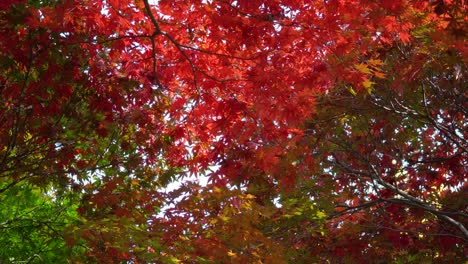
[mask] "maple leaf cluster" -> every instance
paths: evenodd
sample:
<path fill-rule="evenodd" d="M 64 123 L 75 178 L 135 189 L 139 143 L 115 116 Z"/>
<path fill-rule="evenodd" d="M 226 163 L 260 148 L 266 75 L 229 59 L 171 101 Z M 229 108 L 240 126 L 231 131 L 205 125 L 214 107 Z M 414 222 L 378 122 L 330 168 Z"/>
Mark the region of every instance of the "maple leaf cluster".
<path fill-rule="evenodd" d="M 30 188 L 38 197 L 45 212 L 66 205 L 69 210 L 60 228 L 46 225 L 55 221 L 38 221 L 37 230 L 50 230 L 40 235 L 63 242 L 62 260 L 107 263 L 266 263 L 377 262 L 459 262 L 464 259 L 468 237 L 466 191 L 467 139 L 467 86 L 466 3 L 461 0 L 413 1 L 397 0 L 309 1 L 241 0 L 237 1 L 115 0 L 3 0 L 0 7 L 0 196 L 17 194 L 20 200 Z M 45 249 L 25 248 L 1 252 L 0 256 L 14 260 L 28 255 L 45 259 Z M 13 212 L 0 227 L 26 239 L 28 224 L 10 227 L 10 223 L 28 220 Z M 0 236 L 0 244 L 12 243 L 10 232 Z M 56 249 L 56 243 L 43 246 Z"/>

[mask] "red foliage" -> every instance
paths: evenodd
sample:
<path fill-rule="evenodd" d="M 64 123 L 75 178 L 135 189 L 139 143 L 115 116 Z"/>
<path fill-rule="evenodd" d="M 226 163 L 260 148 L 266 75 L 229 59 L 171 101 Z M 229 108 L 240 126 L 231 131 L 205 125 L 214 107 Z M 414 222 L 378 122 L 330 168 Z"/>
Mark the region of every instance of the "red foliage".
<path fill-rule="evenodd" d="M 7 0 L 0 3 L 0 163 L 0 175 L 6 179 L 4 187 L 27 179 L 41 186 L 82 184 L 83 198 L 78 213 L 93 223 L 76 238 L 87 241 L 91 256 L 104 263 L 132 260 L 137 262 L 159 257 L 164 261 L 186 261 L 195 256 L 216 261 L 245 263 L 265 259 L 268 250 L 283 248 L 287 251 L 282 257 L 288 261 L 301 259 L 300 251 L 322 250 L 315 260 L 362 261 L 363 254 L 384 255 L 390 260 L 401 259 L 404 250 L 426 249 L 422 242 L 432 232 L 440 236 L 440 246 L 427 247 L 436 252 L 453 250 L 453 260 L 460 256 L 467 234 L 453 222 L 466 225 L 466 203 L 447 203 L 466 181 L 466 126 L 465 122 L 466 90 L 463 86 L 468 50 L 466 43 L 466 6 L 464 1 L 323 1 L 181 1 L 113 0 L 19 1 Z M 200 192 L 193 186 L 167 194 L 158 189 L 178 177 L 207 175 L 211 184 Z M 312 232 L 305 226 L 325 222 L 322 212 L 341 221 Z M 276 198 L 287 204 L 282 216 L 272 217 L 277 211 Z M 317 233 L 326 232 L 337 238 L 322 239 Z M 158 211 L 162 205 L 171 206 L 162 217 Z M 157 237 L 154 245 L 147 242 L 148 233 Z M 383 249 L 388 241 L 396 250 Z M 126 234 L 118 228 L 134 230 Z M 444 95 L 448 103 L 438 101 Z"/>

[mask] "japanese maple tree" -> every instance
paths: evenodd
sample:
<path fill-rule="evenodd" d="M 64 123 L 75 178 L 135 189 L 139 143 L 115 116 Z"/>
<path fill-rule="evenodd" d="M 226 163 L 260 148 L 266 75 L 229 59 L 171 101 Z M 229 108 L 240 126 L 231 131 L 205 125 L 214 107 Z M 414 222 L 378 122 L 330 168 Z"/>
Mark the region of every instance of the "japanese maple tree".
<path fill-rule="evenodd" d="M 463 0 L 409 1 L 400 0 L 308 1 L 252 0 L 248 1 L 104 0 L 7 0 L 0 2 L 0 201 L 7 201 L 6 194 L 25 198 L 23 189 L 43 192 L 36 197 L 53 197 L 41 207 L 61 202 L 52 198 L 68 196 L 76 213 L 71 220 L 61 219 L 60 236 L 38 232 L 42 240 L 51 236 L 84 254 L 65 256 L 72 261 L 108 263 L 130 262 L 197 263 L 279 263 L 362 262 L 370 258 L 392 262 L 462 261 L 466 253 L 465 245 L 468 240 L 466 202 L 466 109 L 467 85 L 466 4 Z M 208 177 L 208 184 L 201 185 L 191 178 Z M 176 190 L 165 189 L 172 182 L 182 183 Z"/>

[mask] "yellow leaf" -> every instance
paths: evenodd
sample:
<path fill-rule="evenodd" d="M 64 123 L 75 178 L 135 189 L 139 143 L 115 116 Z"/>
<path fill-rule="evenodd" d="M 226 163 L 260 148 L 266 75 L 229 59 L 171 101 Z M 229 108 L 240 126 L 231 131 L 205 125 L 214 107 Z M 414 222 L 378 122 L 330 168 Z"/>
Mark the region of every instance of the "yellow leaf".
<path fill-rule="evenodd" d="M 327 215 L 321 211 L 317 211 L 316 213 L 316 217 L 319 219 L 323 219 L 326 218 Z"/>
<path fill-rule="evenodd" d="M 353 87 L 349 86 L 351 87 L 348 88 L 350 92 L 353 96 L 356 96 L 357 94 L 355 90 L 354 91 Z"/>
<path fill-rule="evenodd" d="M 135 179 L 132 179 L 131 181 L 131 185 L 134 186 L 139 186 L 139 181 Z"/>
<path fill-rule="evenodd" d="M 226 216 L 219 216 L 219 217 L 222 221 L 227 222 L 231 219 L 230 218 Z"/>
<path fill-rule="evenodd" d="M 364 87 L 367 91 L 369 93 L 371 93 L 372 89 L 371 88 L 374 83 L 375 85 L 375 83 L 367 79 L 363 82 L 362 83 Z"/>
<path fill-rule="evenodd" d="M 257 258 L 261 258 L 261 256 L 255 251 L 254 250 L 251 254 Z"/>
<path fill-rule="evenodd" d="M 229 250 L 227 254 L 228 254 L 228 256 L 232 257 L 236 256 L 236 252 L 235 254 L 232 250 Z"/>
<path fill-rule="evenodd" d="M 378 71 L 374 72 L 374 75 L 378 78 L 385 78 L 386 75 L 382 72 Z"/>
<path fill-rule="evenodd" d="M 170 257 L 169 259 L 170 263 L 180 263 L 181 261 L 175 257 Z"/>
<path fill-rule="evenodd" d="M 189 238 L 185 236 L 181 235 L 179 235 L 179 238 L 184 241 L 190 240 L 189 239 Z"/>
<path fill-rule="evenodd" d="M 370 65 L 377 66 L 382 66 L 384 64 L 383 61 L 382 61 L 378 59 L 372 59 L 368 60 L 368 62 Z"/>
<path fill-rule="evenodd" d="M 251 194 L 248 194 L 244 197 L 247 199 L 255 199 L 255 196 Z"/>
<path fill-rule="evenodd" d="M 357 70 L 363 73 L 370 74 L 371 72 L 371 71 L 366 64 L 356 64 L 354 65 Z"/>
<path fill-rule="evenodd" d="M 29 132 L 26 132 L 25 136 L 24 134 L 24 140 L 27 141 L 31 139 L 32 137 L 32 136 Z"/>

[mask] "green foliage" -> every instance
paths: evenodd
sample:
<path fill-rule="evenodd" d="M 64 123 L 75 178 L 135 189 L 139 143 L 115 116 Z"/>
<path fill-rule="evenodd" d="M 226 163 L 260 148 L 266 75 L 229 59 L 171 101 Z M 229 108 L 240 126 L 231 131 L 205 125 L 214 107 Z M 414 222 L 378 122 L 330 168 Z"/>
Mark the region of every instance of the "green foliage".
<path fill-rule="evenodd" d="M 68 226 L 78 224 L 80 219 L 76 212 L 76 198 L 69 194 L 59 196 L 51 188 L 47 191 L 27 184 L 18 184 L 3 193 L 0 200 L 0 259 L 2 263 L 63 263 L 72 257 L 81 254 L 83 250 L 78 247 L 72 249 L 66 246 L 65 235 L 64 231 Z"/>

